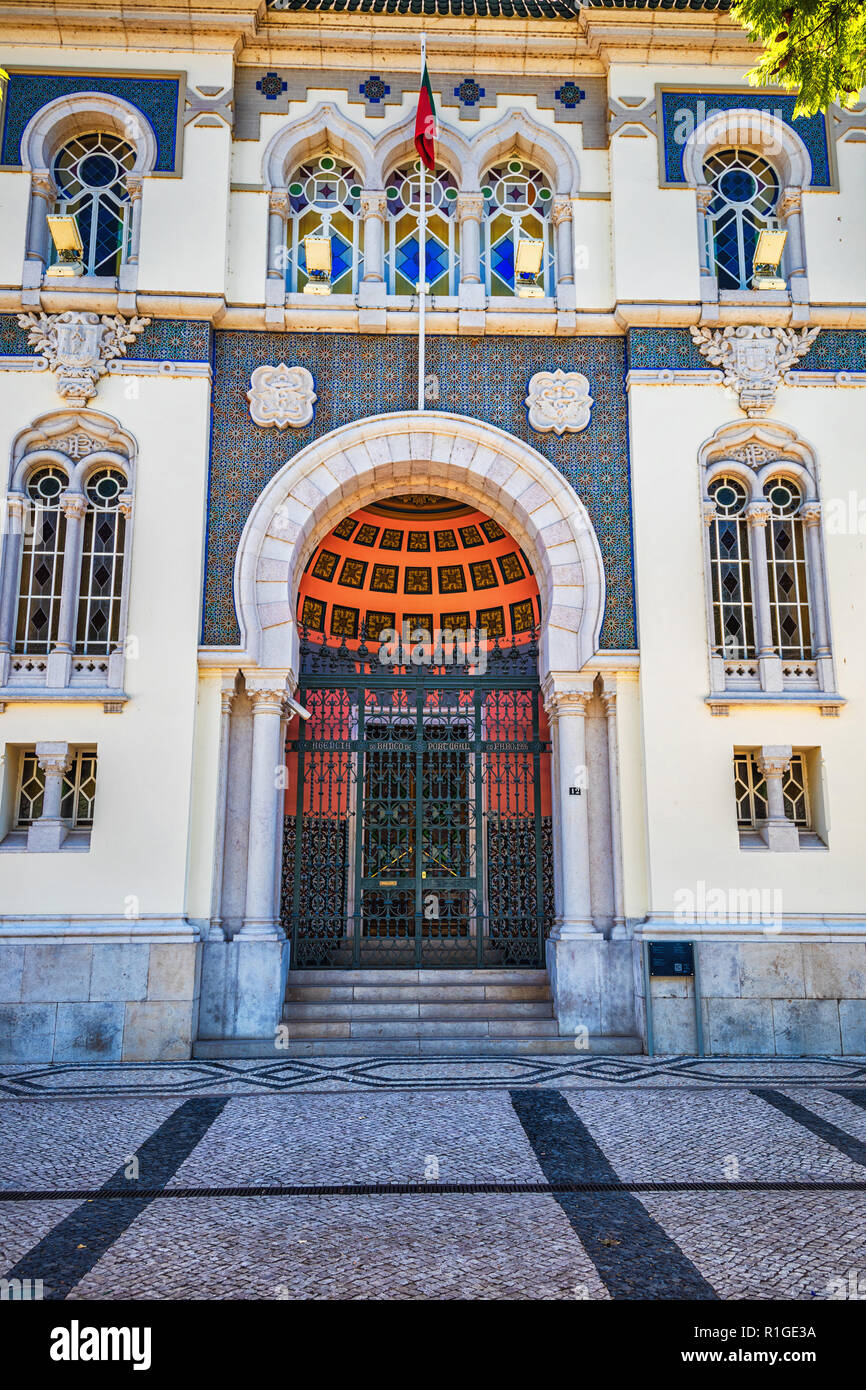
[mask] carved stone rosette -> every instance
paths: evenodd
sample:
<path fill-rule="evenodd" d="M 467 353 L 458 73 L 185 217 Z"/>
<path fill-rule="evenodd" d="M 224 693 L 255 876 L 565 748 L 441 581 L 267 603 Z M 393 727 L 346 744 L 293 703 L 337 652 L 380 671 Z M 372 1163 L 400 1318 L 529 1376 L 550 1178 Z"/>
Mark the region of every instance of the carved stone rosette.
<path fill-rule="evenodd" d="M 589 382 L 581 372 L 557 370 L 535 373 L 528 383 L 528 393 L 525 399 L 530 427 L 537 432 L 553 432 L 560 436 L 566 432 L 581 432 L 589 423 L 593 400 L 589 393 Z"/>
<path fill-rule="evenodd" d="M 277 367 L 264 365 L 256 368 L 251 375 L 250 390 L 246 393 L 253 421 L 262 427 L 274 426 L 279 429 L 304 427 L 313 420 L 315 403 L 317 399 L 312 375 L 307 368 L 280 363 Z"/>

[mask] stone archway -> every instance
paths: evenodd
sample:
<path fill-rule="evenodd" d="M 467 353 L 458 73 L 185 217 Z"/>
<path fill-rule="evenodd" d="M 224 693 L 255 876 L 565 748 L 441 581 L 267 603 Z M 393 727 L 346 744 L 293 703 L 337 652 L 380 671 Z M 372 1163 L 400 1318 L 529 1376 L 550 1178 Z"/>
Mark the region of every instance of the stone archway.
<path fill-rule="evenodd" d="M 270 672 L 296 673 L 298 641 L 294 605 L 303 568 L 318 542 L 348 508 L 377 500 L 393 492 L 433 491 L 478 505 L 513 534 L 528 556 L 539 585 L 542 613 L 540 674 L 580 671 L 596 652 L 604 609 L 604 570 L 600 549 L 587 511 L 568 482 L 542 455 L 516 438 L 492 426 L 444 412 L 404 412 L 372 417 L 343 427 L 304 449 L 285 465 L 260 496 L 243 530 L 235 566 L 235 596 L 247 666 Z"/>
<path fill-rule="evenodd" d="M 232 808 L 231 863 L 228 854 L 221 881 L 232 885 L 232 911 L 222 908 L 225 926 L 205 946 L 202 1004 L 203 1036 L 222 1036 L 224 1030 L 246 1037 L 271 1035 L 281 1007 L 290 946 L 279 926 L 278 871 L 281 858 L 282 794 L 273 773 L 283 760 L 285 700 L 297 687 L 299 644 L 295 605 L 305 566 L 324 537 L 349 512 L 397 493 L 434 493 L 479 507 L 519 543 L 538 582 L 542 627 L 538 664 L 553 741 L 554 870 L 556 910 L 547 956 L 556 991 L 566 997 L 573 953 L 590 946 L 593 960 L 605 944 L 592 919 L 588 797 L 578 784 L 587 763 L 586 715 L 590 712 L 605 594 L 603 559 L 589 516 L 569 482 L 534 448 L 493 426 L 445 412 L 402 412 L 372 417 L 341 427 L 291 458 L 261 494 L 244 527 L 236 560 L 233 590 L 241 629 L 242 694 L 234 695 L 234 673 L 224 707 L 221 786 Z"/>

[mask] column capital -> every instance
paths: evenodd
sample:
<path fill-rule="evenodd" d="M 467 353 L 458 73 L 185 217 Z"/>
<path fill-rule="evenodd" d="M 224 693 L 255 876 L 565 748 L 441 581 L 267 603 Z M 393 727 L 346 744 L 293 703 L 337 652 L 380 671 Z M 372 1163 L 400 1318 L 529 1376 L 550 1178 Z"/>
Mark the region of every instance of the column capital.
<path fill-rule="evenodd" d="M 57 187 L 51 174 L 48 170 L 34 170 L 31 174 L 31 192 L 53 203 L 57 197 Z"/>
<path fill-rule="evenodd" d="M 714 522 L 717 516 L 717 509 L 714 501 L 708 499 L 703 501 L 702 506 L 702 513 L 704 525 L 708 527 Z"/>
<path fill-rule="evenodd" d="M 777 214 L 780 218 L 785 219 L 792 214 L 800 212 L 802 208 L 802 188 L 798 186 L 788 186 L 783 189 L 777 204 Z"/>
<path fill-rule="evenodd" d="M 821 503 L 816 500 L 809 500 L 804 502 L 799 509 L 798 515 L 803 520 L 804 524 L 807 528 L 816 527 L 820 525 L 822 513 Z"/>
<path fill-rule="evenodd" d="M 766 527 L 771 517 L 772 509 L 770 502 L 762 500 L 757 500 L 748 504 L 746 508 L 746 518 L 750 527 Z"/>
<path fill-rule="evenodd" d="M 759 771 L 766 777 L 781 777 L 789 770 L 792 756 L 792 747 L 788 745 L 765 745 L 760 748 L 756 760 Z"/>
<path fill-rule="evenodd" d="M 557 687 L 549 678 L 543 683 L 542 690 L 545 709 L 551 722 L 566 716 L 585 717 L 588 704 L 593 695 L 591 689 Z"/>
<path fill-rule="evenodd" d="M 384 190 L 363 190 L 359 200 L 362 217 L 372 216 L 384 218 L 387 211 L 387 197 Z"/>
<path fill-rule="evenodd" d="M 65 742 L 54 741 L 37 742 L 35 746 L 36 759 L 39 766 L 48 775 L 53 774 L 57 776 L 64 774 L 69 768 L 72 759 L 69 744 Z"/>
<path fill-rule="evenodd" d="M 18 521 L 23 522 L 27 512 L 29 499 L 24 494 L 18 493 L 8 493 L 6 499 L 6 507 L 7 515 L 10 521 Z"/>
<path fill-rule="evenodd" d="M 606 717 L 610 718 L 616 715 L 616 711 L 617 695 L 615 691 L 602 690 L 601 694 L 601 698 Z"/>
<path fill-rule="evenodd" d="M 456 200 L 456 206 L 458 218 L 461 222 L 467 218 L 480 221 L 483 215 L 485 199 L 480 192 L 460 192 Z"/>
<path fill-rule="evenodd" d="M 83 518 L 88 508 L 87 500 L 83 494 L 66 492 L 59 497 L 60 505 L 67 518 Z"/>
<path fill-rule="evenodd" d="M 551 220 L 554 226 L 558 226 L 563 221 L 573 221 L 573 203 L 571 198 L 567 195 L 555 195 L 552 201 Z"/>
<path fill-rule="evenodd" d="M 713 189 L 707 184 L 696 185 L 696 192 L 697 204 L 699 211 L 706 212 L 714 196 Z"/>
<path fill-rule="evenodd" d="M 124 185 L 129 197 L 130 202 L 136 202 L 141 198 L 143 190 L 143 176 L 138 173 L 131 172 L 126 174 L 124 181 Z"/>
<path fill-rule="evenodd" d="M 120 514 L 127 520 L 131 517 L 133 498 L 131 492 L 125 491 L 118 496 L 117 508 Z"/>
<path fill-rule="evenodd" d="M 269 213 L 277 215 L 287 220 L 289 213 L 289 198 L 287 190 L 283 189 L 270 189 L 268 197 L 268 207 Z"/>

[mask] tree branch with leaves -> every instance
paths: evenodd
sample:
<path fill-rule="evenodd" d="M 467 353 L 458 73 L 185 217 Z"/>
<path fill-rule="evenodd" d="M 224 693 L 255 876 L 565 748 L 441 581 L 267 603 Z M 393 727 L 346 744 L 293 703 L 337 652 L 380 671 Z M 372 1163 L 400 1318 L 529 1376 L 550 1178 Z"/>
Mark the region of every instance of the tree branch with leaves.
<path fill-rule="evenodd" d="M 833 101 L 844 107 L 853 107 L 866 80 L 866 3 L 862 0 L 800 0 L 793 4 L 788 0 L 740 0 L 733 8 L 733 16 L 747 31 L 752 41 L 763 45 L 763 55 L 747 75 L 754 86 L 777 86 L 800 90 L 793 114 L 804 116 L 827 110 Z"/>

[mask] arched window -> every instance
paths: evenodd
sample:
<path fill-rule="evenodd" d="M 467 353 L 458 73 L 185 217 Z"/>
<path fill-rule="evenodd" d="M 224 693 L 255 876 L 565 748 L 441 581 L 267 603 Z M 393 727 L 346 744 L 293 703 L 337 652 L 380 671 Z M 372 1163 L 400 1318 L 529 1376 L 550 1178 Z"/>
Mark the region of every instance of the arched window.
<path fill-rule="evenodd" d="M 119 469 L 103 468 L 94 473 L 86 483 L 85 494 L 89 504 L 85 517 L 78 608 L 76 652 L 82 655 L 107 655 L 118 639 L 120 627 L 125 533 L 125 517 L 118 506 L 127 481 Z"/>
<path fill-rule="evenodd" d="M 706 589 L 712 691 L 815 692 L 817 703 L 829 694 L 828 706 L 838 700 L 832 654 L 824 556 L 814 454 L 789 428 L 769 422 L 756 427 L 726 426 L 719 431 L 703 452 Z"/>
<path fill-rule="evenodd" d="M 712 227 L 714 267 L 720 290 L 749 289 L 754 269 L 754 254 L 759 231 L 777 226 L 776 211 L 780 189 L 778 176 L 768 160 L 747 148 L 721 149 L 709 155 L 704 164 L 704 177 L 712 193 L 707 210 Z"/>
<path fill-rule="evenodd" d="M 329 238 L 331 243 L 331 292 L 335 294 L 353 294 L 363 271 L 363 221 L 360 215 L 361 180 L 352 166 L 326 154 L 300 166 L 293 174 L 288 185 L 286 288 L 288 292 L 302 292 L 307 281 L 304 239 L 309 236 Z"/>
<path fill-rule="evenodd" d="M 539 283 L 548 297 L 555 294 L 554 258 L 550 215 L 553 197 L 549 183 L 540 171 L 521 159 L 512 158 L 488 169 L 483 178 L 481 191 L 485 201 L 482 254 L 482 276 L 489 295 L 515 295 L 515 259 L 517 242 L 525 238 L 541 240 L 544 246 Z"/>
<path fill-rule="evenodd" d="M 416 293 L 419 276 L 420 247 L 418 229 L 420 206 L 420 160 L 413 160 L 393 171 L 386 181 L 387 220 L 386 279 L 388 292 L 397 295 L 410 295 Z M 426 225 L 426 278 L 432 295 L 456 295 L 459 287 L 459 226 L 456 212 L 458 191 L 453 176 L 445 168 L 434 175 L 427 173 L 425 181 Z"/>
<path fill-rule="evenodd" d="M 729 660 L 753 657 L 755 653 L 755 639 L 748 529 L 745 513 L 749 494 L 742 481 L 735 476 L 722 475 L 709 484 L 708 494 L 714 505 L 714 515 L 710 525 L 710 555 L 714 650 Z"/>
<path fill-rule="evenodd" d="M 54 161 L 53 174 L 57 191 L 56 212 L 75 216 L 83 244 L 82 258 L 86 274 L 115 277 L 130 253 L 132 225 L 132 207 L 126 180 L 136 161 L 136 149 L 115 135 L 95 132 L 73 138 L 61 148 Z"/>
<path fill-rule="evenodd" d="M 22 547 L 22 563 L 15 641 L 16 651 L 23 656 L 47 654 L 57 637 L 63 578 L 66 519 L 60 500 L 68 481 L 62 470 L 55 466 L 37 468 L 28 480 L 26 490 L 29 505 Z"/>
<path fill-rule="evenodd" d="M 812 642 L 807 579 L 807 565 L 803 522 L 797 515 L 802 503 L 802 493 L 798 485 L 788 477 L 780 476 L 766 481 L 763 494 L 771 506 L 767 538 L 768 583 L 773 645 L 782 659 L 803 659 L 812 656 Z"/>
<path fill-rule="evenodd" d="M 0 568 L 0 696 L 5 701 L 13 691 L 90 689 L 96 699 L 100 690 L 123 692 L 135 448 L 133 440 L 108 416 L 85 410 L 52 412 L 18 435 L 13 447 Z"/>

